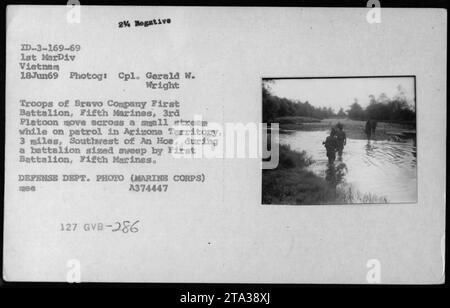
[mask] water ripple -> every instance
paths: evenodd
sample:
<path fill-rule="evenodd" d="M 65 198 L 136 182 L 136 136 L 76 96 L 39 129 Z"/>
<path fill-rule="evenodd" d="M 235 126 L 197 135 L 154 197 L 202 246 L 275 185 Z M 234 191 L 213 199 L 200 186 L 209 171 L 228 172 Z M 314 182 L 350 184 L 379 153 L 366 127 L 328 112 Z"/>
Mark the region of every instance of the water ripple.
<path fill-rule="evenodd" d="M 342 161 L 336 161 L 333 168 L 338 172 L 335 180 L 339 183 L 349 183 L 363 193 L 369 193 L 386 196 L 389 202 L 417 202 L 417 151 L 415 143 L 411 139 L 404 142 L 380 141 L 372 141 L 348 139 L 343 154 Z M 320 176 L 326 178 L 331 176 L 328 171 L 328 163 L 325 149 L 322 143 L 327 135 L 327 131 L 298 131 L 291 134 L 280 135 L 280 143 L 290 145 L 293 150 L 306 151 L 316 162 L 309 168 Z"/>

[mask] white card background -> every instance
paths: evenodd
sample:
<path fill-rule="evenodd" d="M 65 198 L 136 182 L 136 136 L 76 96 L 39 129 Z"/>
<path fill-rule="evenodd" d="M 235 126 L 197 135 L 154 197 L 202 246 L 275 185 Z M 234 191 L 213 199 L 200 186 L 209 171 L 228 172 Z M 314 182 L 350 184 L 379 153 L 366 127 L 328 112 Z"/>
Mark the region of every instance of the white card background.
<path fill-rule="evenodd" d="M 444 281 L 442 242 L 445 235 L 446 69 L 446 42 L 447 16 L 445 10 L 421 9 L 381 9 L 382 23 L 370 25 L 366 20 L 367 9 L 306 8 L 98 7 L 81 6 L 81 23 L 69 24 L 66 20 L 67 8 L 48 6 L 9 6 L 7 18 L 6 128 L 4 256 L 4 279 L 8 281 L 66 281 L 69 260 L 76 259 L 81 263 L 81 280 L 92 282 L 258 282 L 281 283 L 367 283 L 368 259 L 380 260 L 382 283 L 440 283 Z M 147 72 L 192 71 L 197 79 L 175 93 L 158 94 L 158 98 L 182 97 L 183 118 L 191 119 L 197 114 L 212 122 L 261 122 L 261 78 L 269 77 L 416 75 L 418 148 L 418 204 L 309 206 L 289 206 L 261 205 L 261 162 L 257 159 L 165 160 L 147 172 L 205 172 L 207 182 L 173 186 L 168 194 L 138 194 L 129 192 L 125 184 L 37 183 L 38 191 L 34 193 L 19 193 L 16 175 L 26 173 L 129 173 L 142 171 L 143 166 L 119 165 L 44 167 L 40 165 L 25 165 L 17 163 L 19 99 L 148 99 L 154 95 L 140 83 L 124 83 L 115 78 L 98 83 L 61 78 L 52 82 L 18 79 L 19 47 L 21 43 L 79 43 L 83 48 L 76 62 L 68 65 L 66 70 L 106 72 L 112 77 L 121 71 Z M 58 232 L 59 223 L 72 221 L 92 223 L 118 219 L 140 219 L 140 232 L 132 235 L 101 232 Z M 119 29 L 116 24 L 123 19 L 147 19 L 171 17 L 171 24 L 158 27 Z"/>

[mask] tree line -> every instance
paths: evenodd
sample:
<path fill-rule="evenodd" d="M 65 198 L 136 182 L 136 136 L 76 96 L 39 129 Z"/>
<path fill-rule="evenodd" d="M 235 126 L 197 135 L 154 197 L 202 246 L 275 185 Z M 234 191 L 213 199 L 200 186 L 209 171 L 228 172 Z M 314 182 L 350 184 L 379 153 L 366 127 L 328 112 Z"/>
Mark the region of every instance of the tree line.
<path fill-rule="evenodd" d="M 369 105 L 365 108 L 361 107 L 356 99 L 347 111 L 347 114 L 350 119 L 361 120 L 373 119 L 378 121 L 401 122 L 416 122 L 416 114 L 415 109 L 409 101 L 403 95 L 397 95 L 393 98 L 389 98 L 383 93 L 377 98 L 372 95 L 369 97 L 370 101 Z"/>
<path fill-rule="evenodd" d="M 358 102 L 356 98 L 347 111 L 344 111 L 342 107 L 337 113 L 331 108 L 323 107 L 314 107 L 308 101 L 302 102 L 298 100 L 292 100 L 285 98 L 281 98 L 272 94 L 268 83 L 264 83 L 262 89 L 263 111 L 263 122 L 270 123 L 275 119 L 280 117 L 295 116 L 311 117 L 321 119 L 335 117 L 348 118 L 356 120 L 362 120 L 373 119 L 379 121 L 402 122 L 415 122 L 416 116 L 414 105 L 406 97 L 400 85 L 398 87 L 398 92 L 393 98 L 389 98 L 384 92 L 377 98 L 373 95 L 369 95 L 369 105 L 364 109 Z"/>
<path fill-rule="evenodd" d="M 315 107 L 311 105 L 308 101 L 304 102 L 299 101 L 295 101 L 285 98 L 281 98 L 277 96 L 273 95 L 267 87 L 263 87 L 263 123 L 271 123 L 276 118 L 290 116 L 298 116 L 311 117 L 320 119 L 333 117 L 337 116 L 333 109 L 324 107 Z"/>

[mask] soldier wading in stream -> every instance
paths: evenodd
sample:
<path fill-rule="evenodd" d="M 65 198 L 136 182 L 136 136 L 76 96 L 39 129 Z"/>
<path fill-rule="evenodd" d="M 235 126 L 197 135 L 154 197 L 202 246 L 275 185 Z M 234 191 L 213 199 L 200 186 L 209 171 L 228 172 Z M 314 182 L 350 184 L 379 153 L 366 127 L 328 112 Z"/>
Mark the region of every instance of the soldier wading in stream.
<path fill-rule="evenodd" d="M 336 129 L 333 127 L 331 130 L 330 134 L 323 143 L 325 146 L 328 159 L 328 161 L 330 164 L 334 162 L 336 157 L 336 152 L 338 148 L 338 143 L 336 135 Z"/>

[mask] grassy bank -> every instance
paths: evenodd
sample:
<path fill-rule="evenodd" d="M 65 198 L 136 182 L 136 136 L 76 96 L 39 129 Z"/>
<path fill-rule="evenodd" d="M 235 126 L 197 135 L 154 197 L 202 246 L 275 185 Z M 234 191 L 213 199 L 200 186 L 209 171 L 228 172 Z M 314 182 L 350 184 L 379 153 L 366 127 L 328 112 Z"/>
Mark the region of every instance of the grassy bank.
<path fill-rule="evenodd" d="M 347 138 L 356 139 L 366 139 L 365 128 L 365 121 L 360 121 L 347 119 L 337 118 L 323 119 L 323 120 L 311 118 L 297 117 L 284 117 L 277 119 L 281 130 L 302 130 L 306 131 L 329 130 L 340 121 L 344 126 L 344 131 L 346 132 Z M 375 136 L 376 140 L 390 140 L 400 135 L 405 132 L 415 131 L 415 124 L 378 122 Z M 289 119 L 291 118 L 299 118 L 297 119 Z"/>
<path fill-rule="evenodd" d="M 281 144 L 279 152 L 279 166 L 275 169 L 269 169 L 263 170 L 262 179 L 262 204 L 269 204 L 295 205 L 308 204 L 316 204 L 357 203 L 382 203 L 387 202 L 387 200 L 371 194 L 362 194 L 350 187 L 340 188 L 333 187 L 324 179 L 307 170 L 306 167 L 313 163 L 313 160 L 308 156 L 306 152 L 299 152 L 291 150 L 289 146 Z"/>

